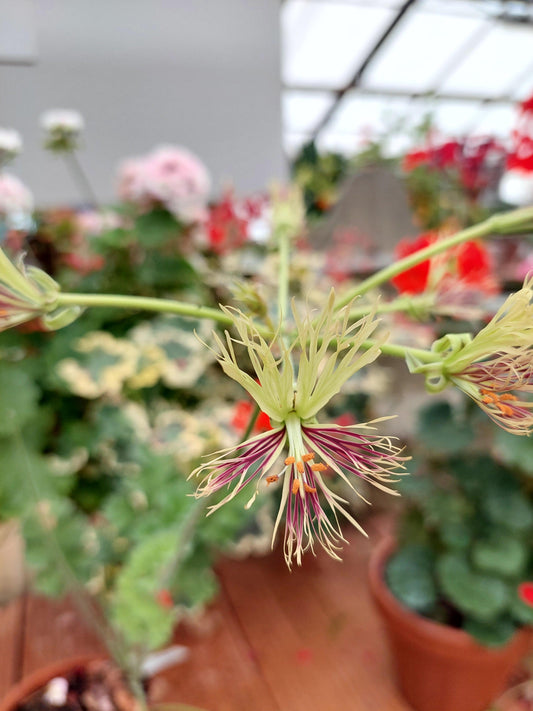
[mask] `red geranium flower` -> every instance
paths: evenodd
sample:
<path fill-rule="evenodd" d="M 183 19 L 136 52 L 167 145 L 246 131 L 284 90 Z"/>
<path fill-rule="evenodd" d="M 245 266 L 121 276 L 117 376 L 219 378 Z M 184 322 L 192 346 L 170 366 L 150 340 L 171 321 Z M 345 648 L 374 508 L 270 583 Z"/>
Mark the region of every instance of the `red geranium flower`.
<path fill-rule="evenodd" d="M 244 400 L 237 402 L 234 413 L 231 423 L 232 425 L 239 433 L 244 433 L 251 419 L 254 408 L 252 402 Z M 268 431 L 272 429 L 269 417 L 264 412 L 260 412 L 253 429 L 254 434 Z"/>
<path fill-rule="evenodd" d="M 431 261 L 427 260 L 395 276 L 391 280 L 397 290 L 401 293 L 415 294 L 424 292 L 427 287 Z M 419 235 L 415 240 L 405 239 L 401 240 L 396 247 L 395 251 L 395 255 L 399 260 L 429 246 L 436 238 L 435 233 L 430 232 Z"/>
<path fill-rule="evenodd" d="M 524 582 L 519 585 L 518 589 L 518 593 L 521 600 L 526 604 L 533 607 L 533 582 Z"/>
<path fill-rule="evenodd" d="M 492 267 L 490 256 L 486 248 L 482 244 L 475 242 L 466 242 L 458 247 L 456 256 L 457 264 L 457 276 L 463 281 L 469 284 L 480 285 L 485 281 L 493 278 Z"/>
<path fill-rule="evenodd" d="M 414 150 L 409 152 L 404 156 L 402 164 L 402 168 L 405 172 L 409 172 L 419 166 L 426 164 L 429 160 L 429 151 L 425 150 Z"/>

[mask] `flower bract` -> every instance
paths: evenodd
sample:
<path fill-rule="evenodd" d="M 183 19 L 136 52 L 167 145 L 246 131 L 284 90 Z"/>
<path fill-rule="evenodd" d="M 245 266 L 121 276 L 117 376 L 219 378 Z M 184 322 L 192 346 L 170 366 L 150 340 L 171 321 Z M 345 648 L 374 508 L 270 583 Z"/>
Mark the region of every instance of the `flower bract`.
<path fill-rule="evenodd" d="M 509 296 L 488 324 L 473 338 L 467 334 L 454 334 L 446 336 L 433 344 L 433 352 L 442 354 L 441 360 L 425 365 L 410 363 L 412 372 L 425 372 L 429 389 L 440 390 L 448 384 L 453 383 L 475 401 L 495 423 L 512 434 L 527 435 L 533 431 L 533 403 L 530 398 L 533 388 L 533 277 L 528 277 L 519 291 Z"/>
<path fill-rule="evenodd" d="M 45 328 L 55 330 L 71 323 L 82 311 L 77 307 L 58 308 L 56 302 L 59 291 L 59 285 L 43 271 L 33 266 L 26 267 L 20 258 L 18 264 L 13 264 L 0 249 L 0 331 L 34 319 L 40 317 Z"/>

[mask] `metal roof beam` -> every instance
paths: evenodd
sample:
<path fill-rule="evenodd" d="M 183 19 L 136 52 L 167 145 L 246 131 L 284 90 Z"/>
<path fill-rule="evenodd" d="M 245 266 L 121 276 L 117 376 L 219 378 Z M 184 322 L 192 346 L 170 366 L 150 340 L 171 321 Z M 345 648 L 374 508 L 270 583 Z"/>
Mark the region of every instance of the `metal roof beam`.
<path fill-rule="evenodd" d="M 380 49 L 394 31 L 404 16 L 418 0 L 406 0 L 400 8 L 391 22 L 368 53 L 350 81 L 345 87 L 335 91 L 336 97 L 332 105 L 318 124 L 312 133 L 312 139 L 314 140 L 329 122 L 337 110 L 341 100 L 346 93 L 358 86 L 364 74 Z"/>
<path fill-rule="evenodd" d="M 371 96 L 380 96 L 398 98 L 404 98 L 417 100 L 424 99 L 435 99 L 435 101 L 449 100 L 454 101 L 479 102 L 487 104 L 498 103 L 516 103 L 516 99 L 514 99 L 512 93 L 507 92 L 501 95 L 489 97 L 485 95 L 444 92 L 412 91 L 390 88 L 359 87 L 357 91 L 360 95 Z M 292 85 L 282 87 L 287 91 L 292 91 L 312 94 L 313 93 L 324 93 L 331 94 L 336 92 L 329 87 L 307 86 Z M 533 67 L 530 67 L 530 71 L 533 71 Z"/>

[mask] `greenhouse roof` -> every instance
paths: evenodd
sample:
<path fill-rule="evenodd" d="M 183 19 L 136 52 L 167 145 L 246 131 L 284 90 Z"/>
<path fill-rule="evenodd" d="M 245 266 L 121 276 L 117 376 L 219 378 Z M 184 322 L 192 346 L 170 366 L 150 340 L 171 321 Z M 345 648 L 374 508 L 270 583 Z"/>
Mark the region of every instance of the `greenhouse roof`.
<path fill-rule="evenodd" d="M 411 144 L 413 131 L 431 113 L 436 129 L 444 135 L 487 134 L 502 138 L 509 136 L 516 117 L 515 104 L 533 92 L 533 0 L 285 0 L 282 5 L 282 61 L 284 140 L 286 153 L 292 156 L 307 141 L 315 138 L 320 148 L 352 153 L 369 140 L 388 136 L 387 148 L 392 154 Z"/>

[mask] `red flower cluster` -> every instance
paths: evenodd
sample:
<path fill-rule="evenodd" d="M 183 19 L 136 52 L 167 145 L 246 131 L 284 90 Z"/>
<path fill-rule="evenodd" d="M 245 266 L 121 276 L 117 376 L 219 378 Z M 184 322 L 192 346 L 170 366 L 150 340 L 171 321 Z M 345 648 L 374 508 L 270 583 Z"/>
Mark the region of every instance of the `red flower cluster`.
<path fill-rule="evenodd" d="M 425 148 L 412 151 L 405 155 L 402 166 L 404 171 L 409 172 L 420 166 L 424 166 L 432 170 L 447 170 L 455 172 L 464 188 L 474 197 L 491 184 L 496 175 L 494 170 L 506 157 L 506 148 L 493 138 L 483 137 L 470 137 L 460 140 L 451 140 L 435 144 L 430 144 Z"/>
<path fill-rule="evenodd" d="M 489 253 L 481 243 L 475 242 L 466 242 L 449 251 L 445 278 L 457 280 L 463 284 L 485 291 L 492 291 L 494 286 L 494 278 L 492 264 Z M 390 279 L 400 293 L 416 294 L 424 292 L 430 285 L 431 265 L 431 260 L 426 260 Z M 396 247 L 395 254 L 398 259 L 404 258 L 429 246 L 437 239 L 436 233 L 428 232 L 421 235 L 413 240 L 403 239 Z"/>
<path fill-rule="evenodd" d="M 519 585 L 518 592 L 520 599 L 526 604 L 533 607 L 533 582 L 524 582 Z"/>
<path fill-rule="evenodd" d="M 230 250 L 240 247 L 249 240 L 249 224 L 251 220 L 260 217 L 264 204 L 264 199 L 259 197 L 237 200 L 231 191 L 227 191 L 219 202 L 210 207 L 206 227 L 206 231 L 209 248 L 217 254 L 223 254 Z"/>
<path fill-rule="evenodd" d="M 391 279 L 392 283 L 400 293 L 416 294 L 425 291 L 427 287 L 430 270 L 430 260 L 426 260 L 411 268 L 397 275 Z M 395 252 L 396 259 L 402 259 L 429 246 L 436 238 L 436 233 L 428 232 L 421 235 L 413 240 L 405 239 L 401 240 L 396 247 Z"/>
<path fill-rule="evenodd" d="M 245 433 L 253 413 L 254 406 L 251 401 L 242 400 L 237 403 L 231 423 L 234 428 L 240 433 Z M 260 433 L 268 431 L 272 429 L 269 417 L 264 412 L 260 412 L 255 423 L 253 430 L 254 433 Z"/>
<path fill-rule="evenodd" d="M 507 159 L 507 169 L 521 171 L 525 173 L 529 173 L 533 172 L 533 95 L 519 105 L 519 114 L 516 129 L 512 132 L 513 148 Z"/>

